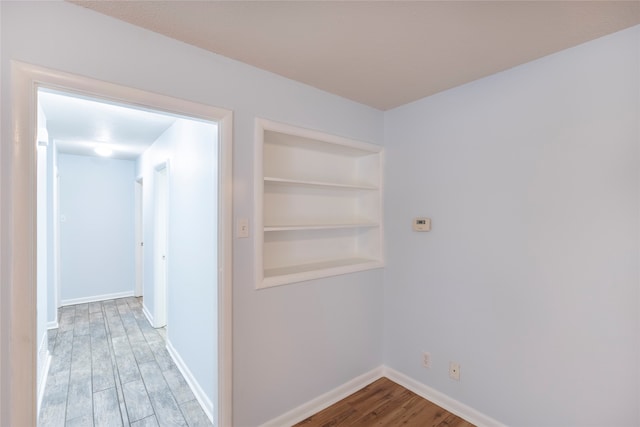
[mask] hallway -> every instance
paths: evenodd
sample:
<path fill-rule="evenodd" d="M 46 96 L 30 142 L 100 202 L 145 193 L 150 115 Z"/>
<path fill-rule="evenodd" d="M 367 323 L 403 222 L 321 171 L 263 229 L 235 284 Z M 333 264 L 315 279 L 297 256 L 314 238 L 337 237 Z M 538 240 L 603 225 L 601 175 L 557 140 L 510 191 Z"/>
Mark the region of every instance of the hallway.
<path fill-rule="evenodd" d="M 142 312 L 142 298 L 129 297 L 120 299 L 64 307 L 60 308 L 59 329 L 49 330 L 49 348 L 52 358 L 38 424 L 39 427 L 71 426 L 192 426 L 203 427 L 212 425 L 180 372 L 174 363 L 165 347 L 164 329 L 153 329 Z"/>

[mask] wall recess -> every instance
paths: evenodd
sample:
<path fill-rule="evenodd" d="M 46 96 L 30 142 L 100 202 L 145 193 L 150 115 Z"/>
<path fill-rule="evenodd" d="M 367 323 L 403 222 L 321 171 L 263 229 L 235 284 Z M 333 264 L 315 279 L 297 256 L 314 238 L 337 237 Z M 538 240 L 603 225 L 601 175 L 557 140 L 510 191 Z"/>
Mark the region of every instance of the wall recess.
<path fill-rule="evenodd" d="M 382 190 L 382 172 L 383 152 L 380 146 L 261 119 L 256 119 L 255 223 L 256 227 L 256 288 L 263 288 L 382 267 L 383 263 Z"/>

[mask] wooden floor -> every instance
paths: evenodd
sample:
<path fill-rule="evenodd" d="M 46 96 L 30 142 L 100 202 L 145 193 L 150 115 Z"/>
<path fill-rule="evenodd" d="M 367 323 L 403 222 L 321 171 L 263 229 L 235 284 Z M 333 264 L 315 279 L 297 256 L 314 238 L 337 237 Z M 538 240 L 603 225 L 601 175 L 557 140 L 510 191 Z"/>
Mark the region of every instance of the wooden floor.
<path fill-rule="evenodd" d="M 49 331 L 49 349 L 53 353 L 38 423 L 38 427 L 117 427 L 128 426 L 137 427 L 180 426 L 213 427 L 166 349 L 165 337 L 162 329 L 154 329 L 143 314 L 140 298 L 132 297 L 65 307 L 60 309 L 60 328 Z"/>
<path fill-rule="evenodd" d="M 378 426 L 462 427 L 474 427 L 472 424 L 452 414 L 412 392 L 386 378 L 381 378 L 357 392 L 316 414 L 295 425 L 294 427 L 363 426 L 361 427 Z"/>

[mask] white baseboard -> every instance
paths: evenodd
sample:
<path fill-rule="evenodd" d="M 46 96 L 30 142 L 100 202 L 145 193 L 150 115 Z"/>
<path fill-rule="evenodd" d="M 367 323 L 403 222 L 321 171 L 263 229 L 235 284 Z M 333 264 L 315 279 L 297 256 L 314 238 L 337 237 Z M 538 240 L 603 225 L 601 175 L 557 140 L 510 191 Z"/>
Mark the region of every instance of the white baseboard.
<path fill-rule="evenodd" d="M 129 297 L 134 296 L 134 291 L 128 291 L 124 292 L 100 295 L 78 298 L 73 299 L 61 300 L 61 306 L 65 306 L 95 302 L 114 299 Z"/>
<path fill-rule="evenodd" d="M 37 359 L 39 375 L 37 383 L 37 414 L 39 414 L 41 405 L 43 398 L 51 362 L 51 353 L 47 347 L 48 343 L 48 333 L 45 332 L 42 337 L 41 341 L 38 348 L 38 355 Z"/>
<path fill-rule="evenodd" d="M 181 357 L 167 338 L 166 344 L 167 350 L 193 392 L 196 398 L 199 402 L 210 421 L 215 425 L 213 414 L 213 405 L 210 399 L 208 398 L 198 382 L 193 375 Z"/>
<path fill-rule="evenodd" d="M 479 427 L 506 427 L 505 425 L 494 419 L 454 399 L 449 396 L 411 378 L 391 368 L 385 366 L 383 369 L 383 375 L 393 381 L 435 404 Z"/>
<path fill-rule="evenodd" d="M 48 330 L 53 329 L 57 329 L 59 326 L 59 324 L 57 320 L 53 320 L 55 321 L 49 321 L 47 324 L 47 328 Z"/>
<path fill-rule="evenodd" d="M 154 320 L 153 317 L 144 303 L 144 301 L 143 300 L 142 309 L 143 313 L 151 326 L 155 325 L 154 324 Z"/>
<path fill-rule="evenodd" d="M 479 427 L 506 427 L 505 425 L 494 419 L 450 397 L 401 373 L 383 365 L 368 372 L 314 399 L 295 408 L 288 412 L 261 425 L 260 427 L 274 427 L 291 426 L 326 408 L 350 395 L 382 377 L 386 377 L 409 390 Z"/>
<path fill-rule="evenodd" d="M 261 425 L 261 427 L 274 427 L 291 426 L 326 408 L 350 395 L 383 376 L 384 367 L 379 367 L 359 376 L 336 388 L 308 402 L 303 404 L 284 414 Z"/>
<path fill-rule="evenodd" d="M 37 403 L 37 410 L 39 415 L 42 402 L 46 386 L 47 379 L 51 364 L 52 359 L 51 352 L 47 351 L 46 359 L 43 370 L 38 390 Z"/>

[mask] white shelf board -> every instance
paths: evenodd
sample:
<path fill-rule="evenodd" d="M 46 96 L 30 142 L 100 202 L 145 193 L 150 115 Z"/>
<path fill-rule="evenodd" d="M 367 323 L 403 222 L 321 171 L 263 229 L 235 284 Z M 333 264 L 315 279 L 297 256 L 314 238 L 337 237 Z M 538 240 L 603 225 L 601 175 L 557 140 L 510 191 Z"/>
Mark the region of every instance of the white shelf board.
<path fill-rule="evenodd" d="M 326 224 L 292 225 L 278 225 L 264 226 L 264 232 L 291 231 L 320 230 L 346 229 L 357 228 L 372 228 L 380 226 L 378 223 L 350 223 L 348 224 Z"/>
<path fill-rule="evenodd" d="M 348 259 L 343 259 L 283 267 L 264 270 L 264 279 L 261 288 L 271 287 L 281 285 L 349 273 L 383 267 L 385 265 L 380 260 L 359 258 L 350 258 Z"/>
<path fill-rule="evenodd" d="M 265 136 L 264 143 L 297 147 L 302 147 L 316 151 L 322 151 L 339 153 L 343 155 L 359 157 L 365 155 L 372 154 L 376 154 L 382 151 L 383 147 L 378 145 L 372 144 L 308 129 L 302 129 L 279 123 L 265 120 L 259 120 L 259 124 L 262 128 Z"/>
<path fill-rule="evenodd" d="M 340 189 L 363 190 L 378 190 L 378 188 L 373 186 L 354 185 L 348 184 L 343 184 L 323 182 L 298 180 L 281 178 L 271 177 L 264 177 L 265 184 L 268 183 L 291 185 L 311 186 L 318 187 L 324 187 Z"/>

